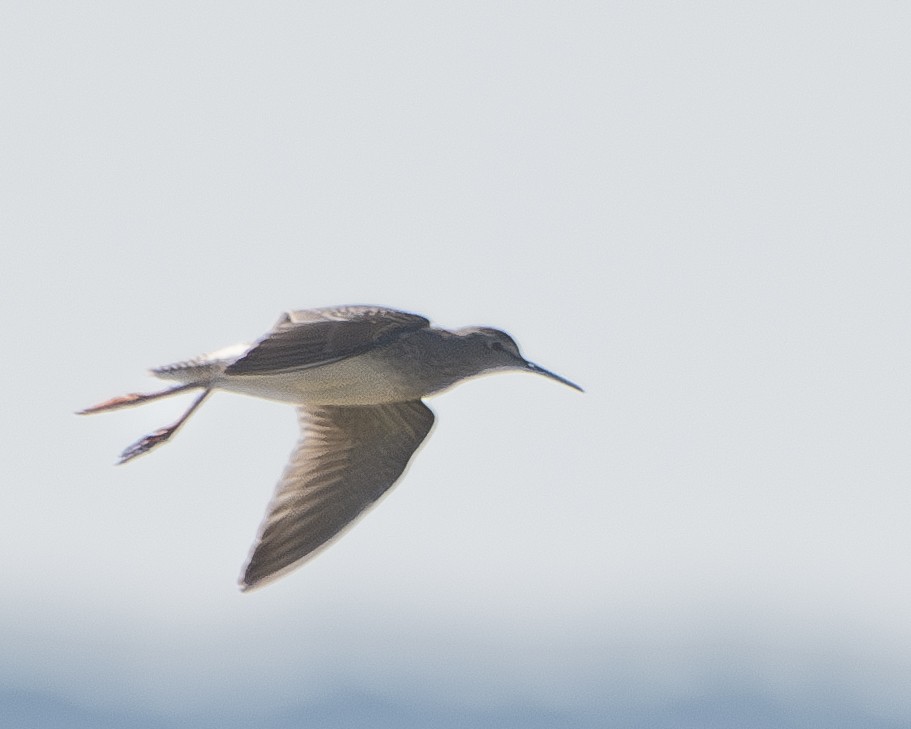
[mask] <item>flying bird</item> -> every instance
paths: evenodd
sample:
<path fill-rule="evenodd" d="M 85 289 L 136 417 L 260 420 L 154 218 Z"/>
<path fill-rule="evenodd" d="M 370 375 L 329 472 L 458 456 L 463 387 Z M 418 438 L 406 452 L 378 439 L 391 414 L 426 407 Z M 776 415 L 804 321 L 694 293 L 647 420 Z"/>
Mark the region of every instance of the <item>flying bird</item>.
<path fill-rule="evenodd" d="M 127 462 L 168 441 L 213 391 L 222 390 L 295 404 L 302 433 L 271 500 L 239 582 L 242 591 L 260 586 L 299 566 L 347 528 L 393 486 L 432 427 L 435 417 L 422 398 L 440 393 L 467 378 L 496 371 L 519 370 L 541 374 L 582 392 L 581 387 L 523 358 L 514 340 L 502 330 L 480 327 L 449 330 L 430 326 L 429 320 L 421 315 L 375 306 L 344 306 L 285 312 L 270 331 L 253 344 L 241 344 L 150 371 L 157 377 L 180 383 L 161 392 L 125 394 L 79 412 L 86 415 L 129 407 L 192 390 L 202 391 L 177 421 L 145 436 L 123 450 L 119 463 Z"/>

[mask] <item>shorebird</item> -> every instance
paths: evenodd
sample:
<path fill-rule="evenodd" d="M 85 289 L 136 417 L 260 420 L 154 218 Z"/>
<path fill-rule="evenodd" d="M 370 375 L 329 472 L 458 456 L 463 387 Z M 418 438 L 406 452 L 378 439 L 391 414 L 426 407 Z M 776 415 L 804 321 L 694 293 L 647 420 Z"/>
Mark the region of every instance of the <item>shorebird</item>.
<path fill-rule="evenodd" d="M 129 407 L 192 390 L 202 391 L 178 420 L 143 437 L 124 450 L 118 463 L 125 463 L 168 441 L 213 391 L 222 390 L 295 404 L 302 434 L 271 500 L 238 584 L 244 591 L 283 576 L 322 549 L 382 497 L 399 478 L 434 424 L 434 415 L 421 399 L 440 393 L 464 379 L 495 371 L 519 370 L 541 374 L 582 392 L 578 385 L 525 359 L 509 334 L 493 328 L 471 327 L 452 331 L 433 327 L 424 316 L 376 306 L 344 306 L 285 312 L 270 331 L 253 344 L 241 344 L 185 361 L 152 369 L 153 376 L 181 383 L 159 392 L 125 394 L 79 412 L 87 415 Z"/>

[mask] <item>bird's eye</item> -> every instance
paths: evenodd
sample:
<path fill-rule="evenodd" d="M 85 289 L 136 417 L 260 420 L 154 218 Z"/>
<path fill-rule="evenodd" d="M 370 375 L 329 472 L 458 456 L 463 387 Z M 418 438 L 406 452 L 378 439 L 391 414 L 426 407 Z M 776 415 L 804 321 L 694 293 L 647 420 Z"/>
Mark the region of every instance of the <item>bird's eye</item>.
<path fill-rule="evenodd" d="M 502 343 L 498 341 L 493 341 L 489 344 L 490 348 L 496 351 L 504 351 L 504 347 Z"/>

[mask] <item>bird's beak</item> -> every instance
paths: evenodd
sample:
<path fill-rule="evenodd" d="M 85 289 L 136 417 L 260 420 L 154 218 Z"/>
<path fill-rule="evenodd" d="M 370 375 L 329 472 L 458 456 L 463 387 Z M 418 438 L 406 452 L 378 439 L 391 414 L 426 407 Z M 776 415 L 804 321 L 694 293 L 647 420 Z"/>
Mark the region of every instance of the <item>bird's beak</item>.
<path fill-rule="evenodd" d="M 525 369 L 532 372 L 543 375 L 559 382 L 581 392 L 584 392 L 583 388 L 567 379 L 560 376 L 531 362 L 525 361 Z"/>

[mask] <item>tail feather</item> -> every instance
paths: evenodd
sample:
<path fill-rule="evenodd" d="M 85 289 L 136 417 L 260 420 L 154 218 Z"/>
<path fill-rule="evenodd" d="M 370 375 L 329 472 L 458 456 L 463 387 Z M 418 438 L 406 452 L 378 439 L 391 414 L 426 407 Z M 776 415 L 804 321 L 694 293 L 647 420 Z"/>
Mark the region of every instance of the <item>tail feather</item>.
<path fill-rule="evenodd" d="M 194 382 L 203 387 L 222 374 L 227 367 L 248 351 L 250 346 L 247 342 L 222 349 L 212 353 L 202 355 L 186 360 L 157 367 L 150 370 L 153 375 L 161 379 L 174 380 L 185 382 Z"/>

